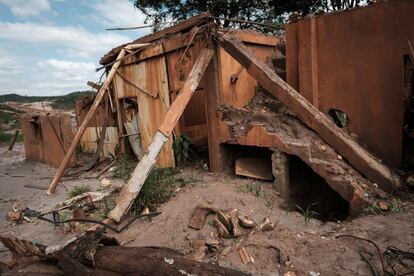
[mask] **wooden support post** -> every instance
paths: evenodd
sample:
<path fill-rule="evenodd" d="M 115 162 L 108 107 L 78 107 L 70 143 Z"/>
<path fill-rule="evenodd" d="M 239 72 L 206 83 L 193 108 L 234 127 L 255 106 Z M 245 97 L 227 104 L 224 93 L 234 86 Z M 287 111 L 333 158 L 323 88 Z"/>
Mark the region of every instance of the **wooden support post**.
<path fill-rule="evenodd" d="M 19 132 L 19 130 L 16 130 L 9 145 L 8 150 L 8 151 L 12 151 L 15 143 L 17 139 Z"/>
<path fill-rule="evenodd" d="M 300 94 L 282 79 L 263 62 L 258 59 L 250 50 L 245 47 L 241 41 L 226 34 L 218 34 L 217 39 L 227 52 L 243 66 L 252 77 L 256 79 L 261 86 L 273 95 L 297 115 L 299 119 L 314 131 L 340 154 L 355 168 L 364 175 L 371 181 L 380 185 L 382 189 L 389 191 L 401 187 L 400 181 L 399 177 L 370 153 L 361 146 L 345 132 L 334 124 L 326 115 L 321 112 L 310 103 Z"/>
<path fill-rule="evenodd" d="M 218 110 L 220 97 L 219 70 L 218 66 L 219 62 L 219 52 L 217 48 L 217 44 L 215 44 L 215 54 L 210 64 L 207 68 L 205 79 L 206 87 L 206 92 L 205 90 L 206 98 L 206 117 L 207 125 L 208 143 L 209 161 L 209 165 L 210 171 L 215 172 L 221 172 L 226 170 L 226 166 L 225 153 L 224 146 L 220 144 L 219 139 L 219 128 L 218 124 L 219 120 L 218 115 Z"/>
<path fill-rule="evenodd" d="M 409 55 L 411 63 L 414 65 L 414 50 L 410 41 L 410 40 L 407 39 L 407 43 Z"/>
<path fill-rule="evenodd" d="M 185 82 L 181 91 L 170 107 L 165 116 L 164 120 L 160 126 L 146 152 L 134 170 L 128 183 L 122 190 L 117 199 L 116 207 L 109 213 L 108 217 L 118 222 L 122 219 L 125 213 L 129 210 L 140 191 L 152 167 L 155 163 L 159 153 L 171 134 L 174 128 L 197 87 L 213 55 L 213 50 L 207 49 L 203 49 L 196 61 L 190 73 Z"/>
<path fill-rule="evenodd" d="M 77 146 L 85 131 L 89 123 L 96 111 L 100 103 L 104 97 L 109 86 L 116 71 L 121 63 L 122 59 L 126 54 L 125 50 L 122 49 L 117 58 L 118 61 L 113 65 L 105 81 L 96 96 L 94 102 L 91 107 L 82 123 L 77 132 L 57 172 L 51 184 L 47 193 L 49 195 L 53 194 L 60 180 L 63 175 L 65 170 L 75 151 Z"/>

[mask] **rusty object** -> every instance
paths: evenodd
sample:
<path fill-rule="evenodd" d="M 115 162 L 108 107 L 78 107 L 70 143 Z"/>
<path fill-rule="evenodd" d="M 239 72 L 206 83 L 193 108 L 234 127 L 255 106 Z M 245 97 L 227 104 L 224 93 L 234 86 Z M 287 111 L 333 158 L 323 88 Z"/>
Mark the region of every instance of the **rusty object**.
<path fill-rule="evenodd" d="M 253 54 L 250 50 L 245 47 L 241 41 L 226 34 L 219 34 L 217 39 L 228 53 L 245 67 L 248 73 L 252 76 L 257 79 L 261 86 L 283 103 L 291 110 L 309 127 L 310 127 L 332 146 L 356 168 L 369 179 L 374 182 L 380 184 L 382 188 L 389 191 L 400 187 L 401 186 L 399 177 L 369 152 L 361 146 L 348 134 L 339 128 L 324 114 L 318 110 L 301 95 L 284 81 L 273 71 Z"/>
<path fill-rule="evenodd" d="M 403 141 L 404 111 L 402 107 L 403 90 L 402 73 L 402 64 L 404 56 L 411 54 L 407 46 L 407 39 L 414 43 L 413 19 L 414 7 L 414 2 L 409 0 L 400 0 L 397 5 L 389 1 L 382 1 L 363 10 L 350 10 L 346 13 L 340 13 L 304 18 L 293 24 L 288 24 L 286 28 L 287 62 L 287 73 L 288 83 L 310 102 L 316 106 L 317 101 L 319 111 L 326 113 L 332 108 L 340 109 L 350 117 L 348 128 L 349 132 L 357 134 L 360 141 L 385 163 L 396 168 L 400 168 L 403 158 Z M 398 22 L 391 23 L 391 18 L 398 18 Z M 363 24 L 365 29 L 353 27 Z M 356 25 L 348 24 L 353 21 Z"/>
<path fill-rule="evenodd" d="M 41 115 L 23 115 L 20 119 L 21 127 L 23 138 L 23 142 L 27 159 L 44 163 L 56 167 L 60 165 L 65 155 L 65 151 L 73 138 L 72 127 L 70 115 L 61 113 L 55 113 L 57 114 Z M 67 162 L 71 163 L 73 160 L 72 158 Z"/>

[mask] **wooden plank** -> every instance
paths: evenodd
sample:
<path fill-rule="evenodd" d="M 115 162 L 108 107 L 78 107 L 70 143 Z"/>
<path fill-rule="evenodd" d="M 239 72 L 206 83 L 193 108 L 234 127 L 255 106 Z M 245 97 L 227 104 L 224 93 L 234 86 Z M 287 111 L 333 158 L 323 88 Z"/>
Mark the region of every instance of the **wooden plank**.
<path fill-rule="evenodd" d="M 262 87 L 276 97 L 298 116 L 299 119 L 316 132 L 323 139 L 342 155 L 351 165 L 362 173 L 371 181 L 379 184 L 384 189 L 389 191 L 393 189 L 401 187 L 400 181 L 399 177 L 361 146 L 346 133 L 335 125 L 327 116 L 318 110 L 301 95 L 284 81 L 264 63 L 256 58 L 243 44 L 240 40 L 230 37 L 225 34 L 220 34 L 217 38 L 223 47 L 242 65 L 246 68 L 247 72 L 257 80 Z"/>
<path fill-rule="evenodd" d="M 179 118 L 190 100 L 194 92 L 197 88 L 200 81 L 203 76 L 205 71 L 211 60 L 213 55 L 213 50 L 207 49 L 203 49 L 196 61 L 193 68 L 188 77 L 182 89 L 168 111 L 165 119 L 161 125 L 160 125 L 159 129 L 164 135 L 169 136 L 174 127 L 177 123 Z"/>
<path fill-rule="evenodd" d="M 245 157 L 243 158 L 236 159 L 235 166 L 235 174 L 252 178 L 264 180 L 269 181 L 273 180 L 273 176 L 271 166 L 271 161 L 264 158 L 259 158 Z"/>
<path fill-rule="evenodd" d="M 121 50 L 117 58 L 118 60 L 112 67 L 106 79 L 98 93 L 95 98 L 94 102 L 88 112 L 86 116 L 78 130 L 58 170 L 51 184 L 47 193 L 49 195 L 53 194 L 60 180 L 63 175 L 65 170 L 71 159 L 81 138 L 87 127 L 89 122 L 92 118 L 98 107 L 100 103 L 104 97 L 115 73 L 121 63 L 121 59 L 125 56 L 125 50 Z"/>
<path fill-rule="evenodd" d="M 109 214 L 109 218 L 113 219 L 118 222 L 122 219 L 124 215 L 130 208 L 135 199 L 138 195 L 142 187 L 162 148 L 167 141 L 180 116 L 183 112 L 189 100 L 193 94 L 213 55 L 213 51 L 205 48 L 201 53 L 187 79 L 180 94 L 178 95 L 176 100 L 173 102 L 165 116 L 165 118 L 158 131 L 157 131 L 153 140 L 148 147 L 148 149 L 134 170 L 131 178 L 126 186 L 122 190 L 119 196 L 118 195 L 116 206 Z"/>
<path fill-rule="evenodd" d="M 164 118 L 166 113 L 170 106 L 168 79 L 164 57 L 160 55 L 160 57 L 144 61 L 132 66 L 134 69 L 134 82 L 147 91 L 156 91 L 159 95 L 155 98 L 139 91 L 136 95 L 138 106 L 138 116 L 141 138 L 142 147 L 144 152 L 146 151 Z M 172 137 L 167 141 L 167 145 L 162 150 L 157 160 L 157 167 L 171 167 L 175 166 L 174 155 L 172 149 Z"/>
<path fill-rule="evenodd" d="M 166 28 L 155 33 L 140 38 L 133 42 L 136 43 L 148 43 L 165 37 L 169 35 L 183 31 L 187 29 L 189 29 L 200 24 L 208 21 L 211 20 L 211 16 L 207 13 L 202 13 L 196 16 L 195 16 L 183 21 L 181 21 L 173 26 Z"/>
<path fill-rule="evenodd" d="M 206 74 L 206 104 L 205 108 L 206 112 L 208 146 L 209 158 L 209 167 L 211 172 L 222 172 L 225 168 L 226 159 L 225 152 L 219 142 L 220 134 L 218 112 L 218 108 L 221 103 L 220 90 L 221 92 L 220 81 L 219 56 L 219 50 L 217 44 L 214 44 L 215 50 L 215 54 L 210 64 L 207 69 Z"/>
<path fill-rule="evenodd" d="M 413 65 L 414 63 L 414 51 L 411 43 L 410 40 L 407 39 L 407 43 L 408 47 L 410 60 Z"/>

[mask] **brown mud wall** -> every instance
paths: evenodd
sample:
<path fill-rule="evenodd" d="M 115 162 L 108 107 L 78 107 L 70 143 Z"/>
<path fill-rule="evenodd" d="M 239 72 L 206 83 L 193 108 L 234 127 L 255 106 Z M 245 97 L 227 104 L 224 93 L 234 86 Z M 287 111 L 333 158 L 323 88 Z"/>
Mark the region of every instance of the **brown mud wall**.
<path fill-rule="evenodd" d="M 414 0 L 399 0 L 383 2 L 366 7 L 338 13 L 306 18 L 295 23 L 288 25 L 286 34 L 287 82 L 318 108 L 326 114 L 332 108 L 338 109 L 346 113 L 349 117 L 348 127 L 350 132 L 357 134 L 361 142 L 388 164 L 400 168 L 402 155 L 403 121 L 403 57 L 408 54 L 407 39 L 414 43 Z"/>

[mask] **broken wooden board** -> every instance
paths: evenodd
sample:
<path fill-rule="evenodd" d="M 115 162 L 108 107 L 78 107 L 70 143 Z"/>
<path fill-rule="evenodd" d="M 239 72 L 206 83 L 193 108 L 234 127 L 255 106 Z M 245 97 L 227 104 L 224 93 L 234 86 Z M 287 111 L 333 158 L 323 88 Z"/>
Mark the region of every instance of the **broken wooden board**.
<path fill-rule="evenodd" d="M 268 181 L 272 181 L 273 177 L 271 165 L 271 161 L 264 158 L 259 158 L 246 157 L 242 158 L 236 159 L 235 166 L 235 174 L 252 178 Z"/>
<path fill-rule="evenodd" d="M 345 158 L 349 163 L 373 182 L 378 183 L 382 189 L 389 191 L 401 187 L 400 179 L 394 172 L 383 164 L 369 152 L 360 145 L 348 134 L 334 124 L 329 118 L 310 103 L 298 92 L 290 86 L 263 62 L 256 58 L 252 52 L 244 46 L 241 41 L 226 34 L 219 34 L 217 37 L 218 42 L 223 46 L 225 50 L 245 68 L 249 74 L 257 80 L 262 87 L 278 99 L 299 117 L 299 119 L 312 129 L 323 139 Z"/>
<path fill-rule="evenodd" d="M 177 122 L 195 91 L 204 73 L 212 58 L 214 51 L 206 48 L 201 51 L 189 75 L 186 80 L 180 93 L 171 105 L 166 114 L 163 122 L 156 133 L 154 138 L 143 157 L 134 170 L 128 183 L 122 190 L 117 199 L 116 207 L 109 213 L 108 217 L 113 219 L 118 222 L 119 222 L 132 205 L 135 199 L 138 195 L 151 169 L 155 163 L 162 148 L 168 139 Z"/>
<path fill-rule="evenodd" d="M 143 153 L 141 139 L 141 135 L 139 127 L 137 114 L 133 113 L 131 120 L 128 120 L 128 117 L 126 122 L 124 122 L 124 126 L 126 130 L 130 144 L 136 157 L 137 157 L 139 161 L 142 157 Z"/>
<path fill-rule="evenodd" d="M 206 217 L 210 214 L 217 212 L 215 209 L 208 206 L 197 206 L 194 210 L 192 214 L 189 222 L 188 227 L 198 230 L 200 230 L 203 228 Z"/>

